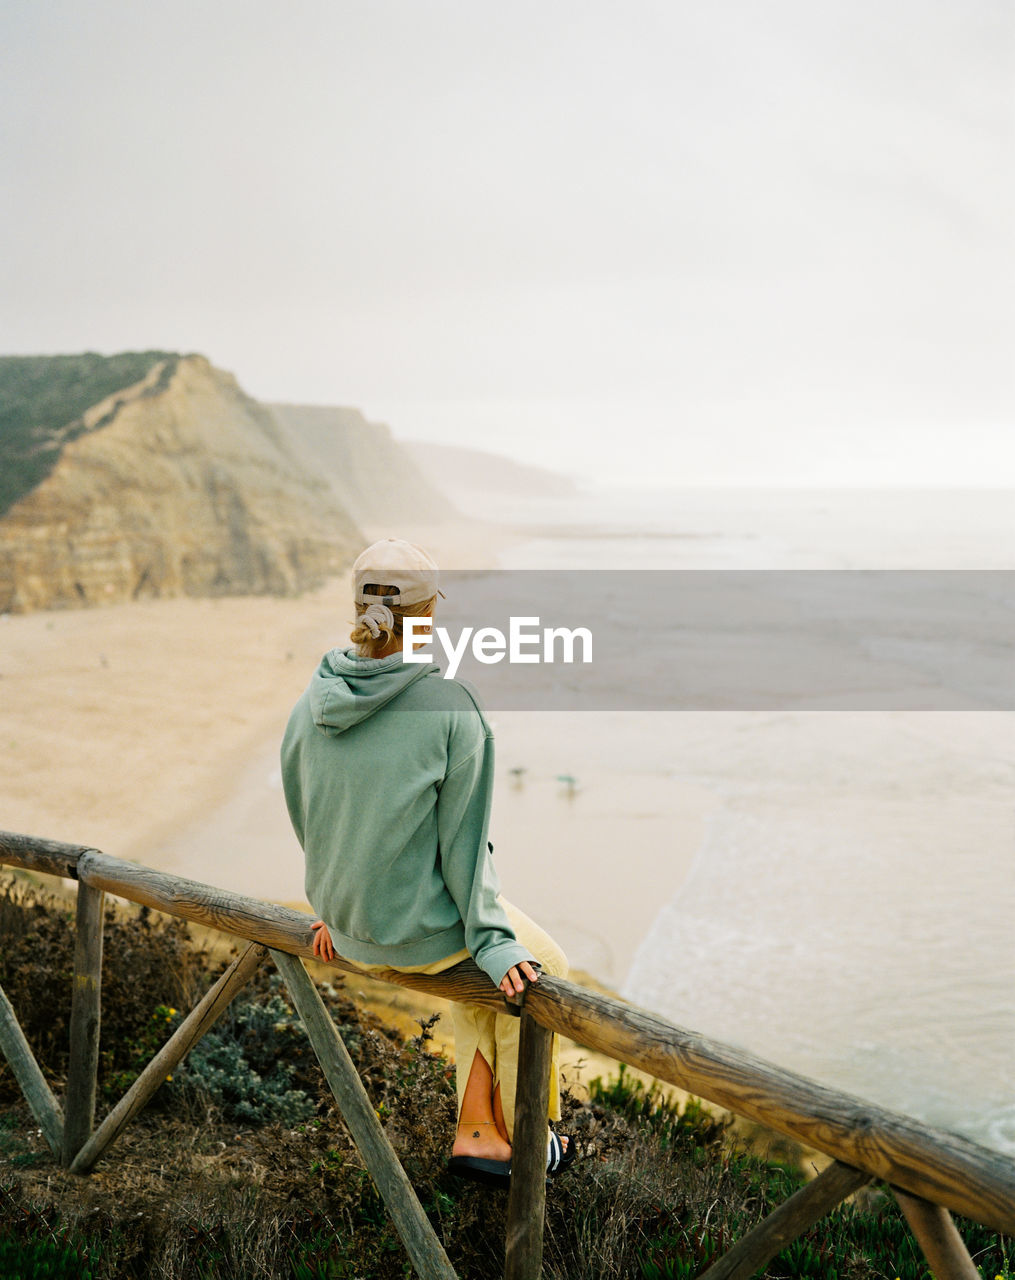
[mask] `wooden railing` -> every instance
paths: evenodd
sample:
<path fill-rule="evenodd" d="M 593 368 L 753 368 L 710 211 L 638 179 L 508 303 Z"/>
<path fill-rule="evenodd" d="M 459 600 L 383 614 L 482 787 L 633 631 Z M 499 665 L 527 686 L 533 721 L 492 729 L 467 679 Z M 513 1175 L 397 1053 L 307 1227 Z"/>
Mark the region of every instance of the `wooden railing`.
<path fill-rule="evenodd" d="M 50 1146 L 72 1172 L 86 1173 L 270 954 L 286 983 L 341 1111 L 418 1273 L 429 1280 L 452 1280 L 455 1274 L 401 1167 L 329 1015 L 298 957 L 312 957 L 311 916 L 105 855 L 99 851 L 0 831 L 0 863 L 78 881 L 77 926 L 68 1080 L 62 1109 L 36 1063 L 9 1003 L 0 991 L 0 1044 Z M 834 1162 L 750 1232 L 704 1274 L 707 1280 L 747 1280 L 796 1237 L 866 1183 L 879 1179 L 890 1186 L 938 1280 L 977 1280 L 979 1275 L 951 1219 L 952 1210 L 1000 1232 L 1015 1233 L 1015 1162 L 957 1135 L 936 1129 L 829 1088 L 620 1001 L 545 974 L 512 1005 L 469 960 L 436 977 L 375 970 L 368 975 L 459 1002 L 481 1005 L 522 1018 L 505 1262 L 505 1280 L 536 1280 L 541 1266 L 545 1186 L 546 1123 L 550 1040 L 554 1031 L 823 1152 Z M 185 1020 L 98 1128 L 93 1128 L 97 1070 L 104 892 L 235 935 L 249 944 Z M 338 957 L 331 966 L 355 975 L 363 971 Z"/>

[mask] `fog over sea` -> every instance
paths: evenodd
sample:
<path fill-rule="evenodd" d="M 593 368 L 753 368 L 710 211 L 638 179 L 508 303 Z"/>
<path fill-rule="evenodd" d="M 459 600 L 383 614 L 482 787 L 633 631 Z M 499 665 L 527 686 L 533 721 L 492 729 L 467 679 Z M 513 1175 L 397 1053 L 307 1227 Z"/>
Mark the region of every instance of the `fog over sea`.
<path fill-rule="evenodd" d="M 502 877 L 511 896 L 543 899 L 539 913 L 577 963 L 616 983 L 626 997 L 696 1031 L 739 1045 L 783 1066 L 1015 1155 L 1015 712 L 970 710 L 731 711 L 504 713 L 495 717 L 501 767 L 532 765 L 496 798 L 495 829 L 510 841 L 541 841 L 544 851 L 541 892 Z M 1015 495 L 1000 491 L 703 490 L 581 493 L 567 499 L 484 502 L 484 514 L 522 522 L 525 537 L 500 557 L 508 569 L 1014 569 Z M 560 815 L 538 832 L 527 824 L 540 783 L 557 787 Z M 964 658 L 1013 664 L 1011 649 L 979 655 L 974 618 Z M 551 774 L 566 750 L 567 775 Z M 624 922 L 639 935 L 624 945 Z"/>

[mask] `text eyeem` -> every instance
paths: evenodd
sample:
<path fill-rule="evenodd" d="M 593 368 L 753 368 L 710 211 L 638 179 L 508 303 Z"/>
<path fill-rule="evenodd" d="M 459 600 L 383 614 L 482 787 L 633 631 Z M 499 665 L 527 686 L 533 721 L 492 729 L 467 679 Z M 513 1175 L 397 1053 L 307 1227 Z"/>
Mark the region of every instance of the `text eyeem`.
<path fill-rule="evenodd" d="M 472 655 L 481 663 L 494 664 L 506 658 L 511 663 L 552 663 L 558 660 L 555 655 L 559 643 L 562 663 L 573 663 L 577 660 L 588 664 L 592 659 L 592 634 L 588 628 L 545 627 L 539 630 L 539 617 L 510 617 L 508 636 L 497 627 L 463 628 L 455 642 L 445 627 L 432 628 L 432 618 L 405 616 L 403 620 L 402 658 L 404 662 L 428 663 L 434 660 L 428 649 L 435 634 L 448 660 L 447 670 L 443 674 L 445 679 L 453 679 L 467 650 L 471 646 Z M 576 660 L 576 646 L 580 640 L 581 658 Z"/>

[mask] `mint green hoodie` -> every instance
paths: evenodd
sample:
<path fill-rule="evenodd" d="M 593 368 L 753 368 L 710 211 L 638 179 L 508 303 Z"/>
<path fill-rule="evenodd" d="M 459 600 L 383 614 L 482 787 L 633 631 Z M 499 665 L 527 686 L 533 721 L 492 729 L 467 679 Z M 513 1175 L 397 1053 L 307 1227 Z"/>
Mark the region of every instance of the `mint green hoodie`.
<path fill-rule="evenodd" d="M 495 766 L 493 736 L 472 690 L 464 682 L 443 679 L 437 665 L 404 663 L 400 653 L 378 659 L 360 658 L 353 649 L 328 651 L 291 714 L 281 747 L 282 779 L 288 810 L 306 859 L 305 891 L 309 902 L 328 927 L 337 953 L 355 962 L 411 966 L 429 964 L 466 947 L 495 984 L 530 953 L 520 945 L 497 898 L 499 883 L 486 845 Z"/>

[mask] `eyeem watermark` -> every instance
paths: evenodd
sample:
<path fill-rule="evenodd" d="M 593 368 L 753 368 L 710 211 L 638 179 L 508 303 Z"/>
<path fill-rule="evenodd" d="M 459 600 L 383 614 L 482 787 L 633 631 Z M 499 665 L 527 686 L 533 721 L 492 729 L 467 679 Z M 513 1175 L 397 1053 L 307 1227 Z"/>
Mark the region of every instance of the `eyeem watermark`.
<path fill-rule="evenodd" d="M 433 658 L 427 647 L 435 634 L 449 662 L 444 679 L 453 679 L 467 650 L 471 647 L 472 656 L 483 664 L 496 664 L 507 658 L 508 662 L 518 664 L 555 663 L 558 641 L 562 662 L 570 664 L 576 661 L 576 646 L 580 640 L 582 664 L 592 662 L 592 634 L 588 628 L 545 627 L 539 630 L 540 617 L 510 617 L 508 635 L 496 627 L 463 627 L 455 643 L 446 627 L 432 627 L 432 618 L 407 616 L 403 620 L 403 662 L 430 663 Z"/>

